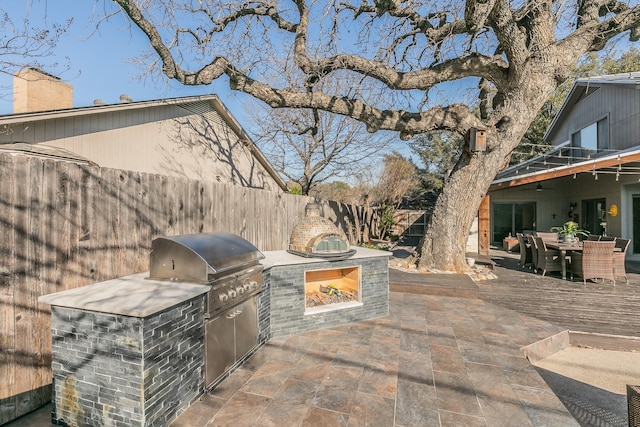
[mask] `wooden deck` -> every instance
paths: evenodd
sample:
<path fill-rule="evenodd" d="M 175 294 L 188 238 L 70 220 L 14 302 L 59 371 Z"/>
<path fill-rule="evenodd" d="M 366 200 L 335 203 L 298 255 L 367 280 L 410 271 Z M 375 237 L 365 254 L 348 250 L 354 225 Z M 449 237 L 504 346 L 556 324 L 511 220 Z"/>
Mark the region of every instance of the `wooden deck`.
<path fill-rule="evenodd" d="M 624 279 L 617 279 L 615 287 L 608 281 L 588 282 L 584 286 L 581 278 L 574 281 L 561 279 L 560 274 L 553 273 L 544 277 L 529 270 L 520 268 L 517 264 L 520 255 L 497 250 L 490 254 L 496 264 L 494 269 L 497 279 L 476 282 L 479 289 L 479 296 L 482 300 L 554 323 L 571 331 L 640 337 L 640 274 L 629 272 L 629 284 L 624 283 Z M 632 266 L 627 269 L 639 271 Z"/>

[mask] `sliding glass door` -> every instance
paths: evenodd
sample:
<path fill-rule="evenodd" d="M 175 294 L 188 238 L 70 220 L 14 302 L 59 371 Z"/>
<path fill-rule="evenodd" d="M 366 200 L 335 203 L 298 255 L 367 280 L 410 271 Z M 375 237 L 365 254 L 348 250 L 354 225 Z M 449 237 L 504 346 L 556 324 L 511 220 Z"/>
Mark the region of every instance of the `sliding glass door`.
<path fill-rule="evenodd" d="M 535 216 L 536 210 L 536 206 L 535 202 L 527 202 L 523 203 L 497 203 L 493 204 L 493 211 L 492 216 L 493 220 L 491 244 L 502 246 L 502 240 L 510 234 L 515 237 L 515 233 L 531 231 L 535 230 L 535 224 L 536 220 Z"/>
<path fill-rule="evenodd" d="M 636 254 L 640 254 L 640 194 L 633 194 L 632 199 L 632 244 L 631 242 L 632 248 L 632 253 Z"/>
<path fill-rule="evenodd" d="M 583 218 L 580 227 L 585 230 L 589 231 L 591 234 L 600 235 L 606 234 L 606 230 L 604 226 L 606 219 L 606 199 L 602 198 L 598 199 L 582 200 L 582 210 Z"/>

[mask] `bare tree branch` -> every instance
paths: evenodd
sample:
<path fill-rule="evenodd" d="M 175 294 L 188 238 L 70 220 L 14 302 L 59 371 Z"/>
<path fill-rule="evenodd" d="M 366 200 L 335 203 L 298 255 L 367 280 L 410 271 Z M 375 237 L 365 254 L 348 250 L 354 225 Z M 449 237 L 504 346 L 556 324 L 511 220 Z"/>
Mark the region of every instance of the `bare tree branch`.
<path fill-rule="evenodd" d="M 191 0 L 114 0 L 146 36 L 162 65 L 163 75 L 187 85 L 206 85 L 216 79 L 228 79 L 230 88 L 248 94 L 275 109 L 307 109 L 345 116 L 363 123 L 369 133 L 384 130 L 397 132 L 402 139 L 436 130 L 450 131 L 468 140 L 441 193 L 423 244 L 421 263 L 456 270 L 465 269 L 464 250 L 468 230 L 493 177 L 505 165 L 538 112 L 583 54 L 604 48 L 608 41 L 626 32 L 633 41 L 640 35 L 640 0 L 451 0 L 443 3 L 414 0 L 343 0 L 339 3 L 298 0 L 197 3 L 204 6 L 191 8 Z M 472 128 L 485 130 L 488 148 L 483 152 L 470 151 L 468 138 Z M 293 83 L 282 78 L 284 71 L 295 73 Z M 287 59 L 281 67 L 272 60 L 278 56 Z M 332 87 L 334 80 L 344 84 Z"/>

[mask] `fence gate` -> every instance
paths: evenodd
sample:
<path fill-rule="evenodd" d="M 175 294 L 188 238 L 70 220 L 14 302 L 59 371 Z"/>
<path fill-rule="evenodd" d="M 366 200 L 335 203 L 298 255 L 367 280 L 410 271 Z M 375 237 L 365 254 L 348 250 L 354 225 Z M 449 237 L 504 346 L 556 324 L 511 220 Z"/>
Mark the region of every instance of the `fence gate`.
<path fill-rule="evenodd" d="M 420 237 L 424 235 L 426 230 L 429 217 L 429 212 L 425 210 L 396 210 L 394 216 L 395 224 L 392 231 L 393 234 L 398 236 L 413 237 Z"/>

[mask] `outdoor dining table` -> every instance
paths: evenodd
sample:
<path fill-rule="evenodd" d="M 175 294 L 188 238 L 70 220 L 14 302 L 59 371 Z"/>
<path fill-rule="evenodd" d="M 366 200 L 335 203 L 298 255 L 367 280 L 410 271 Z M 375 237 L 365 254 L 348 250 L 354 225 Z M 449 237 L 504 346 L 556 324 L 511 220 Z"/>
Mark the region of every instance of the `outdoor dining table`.
<path fill-rule="evenodd" d="M 575 242 L 553 241 L 545 241 L 545 244 L 548 248 L 558 250 L 560 251 L 562 260 L 561 262 L 562 268 L 562 278 L 566 280 L 566 271 L 567 251 L 583 251 L 583 245 L 582 241 Z M 614 252 L 622 250 L 619 248 L 614 248 Z"/>
<path fill-rule="evenodd" d="M 562 258 L 561 262 L 562 268 L 562 278 L 566 280 L 567 272 L 566 260 L 567 256 L 567 251 L 583 251 L 583 245 L 581 241 L 575 242 L 551 241 L 545 241 L 545 245 L 550 249 L 559 250 Z"/>

